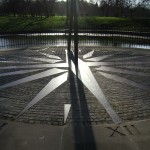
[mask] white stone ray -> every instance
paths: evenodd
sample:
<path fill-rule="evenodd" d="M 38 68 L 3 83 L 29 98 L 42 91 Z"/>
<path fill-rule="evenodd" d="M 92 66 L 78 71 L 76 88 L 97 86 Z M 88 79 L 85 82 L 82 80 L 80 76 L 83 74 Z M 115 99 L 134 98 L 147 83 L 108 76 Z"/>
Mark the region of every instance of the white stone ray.
<path fill-rule="evenodd" d="M 103 55 L 105 56 L 93 57 L 95 58 L 84 59 L 87 61 L 95 61 L 95 62 L 103 60 L 112 56 L 113 55 Z"/>
<path fill-rule="evenodd" d="M 92 56 L 94 52 L 94 50 L 84 55 L 83 56 L 84 59 L 88 58 Z"/>
<path fill-rule="evenodd" d="M 25 112 L 34 105 L 41 100 L 50 93 L 65 82 L 67 81 L 68 73 L 69 72 L 65 73 L 59 76 L 52 79 L 41 91 L 37 94 L 33 100 L 31 100 L 31 102 L 27 104 L 27 106 L 18 114 L 16 118 L 17 118 Z"/>
<path fill-rule="evenodd" d="M 35 52 L 47 50 L 49 47 L 43 48 L 36 47 L 38 48 L 29 47 L 30 50 L 35 50 Z M 37 50 L 36 51 L 36 49 L 37 49 Z"/>
<path fill-rule="evenodd" d="M 150 77 L 150 74 L 148 73 L 138 72 L 126 70 L 112 67 L 100 66 L 102 67 L 96 68 L 96 70 L 103 71 L 108 71 L 112 72 L 121 73 L 135 75 L 142 76 L 146 76 Z"/>
<path fill-rule="evenodd" d="M 69 66 L 68 61 L 68 50 L 65 50 L 66 56 L 66 64 L 68 64 Z"/>
<path fill-rule="evenodd" d="M 122 60 L 120 61 L 125 60 L 129 60 L 143 57 L 145 56 L 129 56 L 131 57 L 127 57 L 115 58 L 110 59 L 110 61 L 115 61 Z"/>
<path fill-rule="evenodd" d="M 28 73 L 42 70 L 43 69 L 34 69 L 30 70 L 22 70 L 10 72 L 0 74 L 0 77 L 5 76 L 15 75 Z"/>
<path fill-rule="evenodd" d="M 90 69 L 86 64 L 86 63 L 79 59 L 78 58 L 79 64 L 79 69 L 78 67 L 79 72 L 78 77 L 81 81 L 91 92 L 103 106 L 106 110 L 107 112 L 110 116 L 115 124 L 119 124 L 123 121 L 121 119 L 115 111 L 114 111 L 109 102 L 105 96 L 97 82 L 92 73 Z M 72 67 L 70 69 L 74 72 L 72 73 L 76 74 L 75 70 L 75 66 L 73 63 L 70 64 L 73 65 L 74 65 L 74 66 L 70 66 Z"/>
<path fill-rule="evenodd" d="M 71 106 L 71 104 L 64 104 L 64 122 L 65 124 L 67 119 Z"/>
<path fill-rule="evenodd" d="M 39 49 L 36 51 L 43 51 L 48 49 L 49 47 L 45 48 Z"/>
<path fill-rule="evenodd" d="M 150 90 L 150 87 L 148 87 L 144 85 L 142 85 L 128 79 L 115 75 L 109 74 L 110 73 L 98 72 L 105 77 L 113 80 L 118 82 L 127 84 L 127 85 L 139 88 L 145 90 Z"/>
<path fill-rule="evenodd" d="M 150 67 L 149 66 L 145 67 L 147 66 L 138 66 L 140 65 L 136 66 L 131 64 L 129 67 L 129 65 L 127 66 L 123 66 L 123 68 L 127 68 L 131 69 L 134 68 L 132 69 L 137 69 L 146 70 L 144 69 L 149 70 L 150 70 Z"/>
<path fill-rule="evenodd" d="M 25 64 L 23 63 L 28 64 L 35 64 L 33 63 L 37 64 L 41 62 L 28 62 L 24 61 L 26 62 L 16 61 L 0 61 L 0 63 L 10 63 L 21 64 Z"/>
<path fill-rule="evenodd" d="M 26 77 L 22 79 L 17 80 L 3 85 L 1 87 L 0 85 L 0 90 L 6 88 L 10 87 L 24 83 L 35 80 L 46 77 L 56 74 L 63 73 L 61 72 L 65 72 L 68 70 L 56 69 L 58 68 L 54 68 L 40 73 L 39 73 Z"/>
<path fill-rule="evenodd" d="M 144 61 L 146 62 L 87 62 L 85 63 L 89 66 L 99 66 L 104 65 L 102 66 L 116 65 L 131 65 L 129 64 L 134 65 L 132 64 L 137 65 L 146 64 L 150 64 L 150 60 L 149 62 Z"/>
<path fill-rule="evenodd" d="M 59 63 L 57 64 L 44 64 L 30 65 L 16 66 L 12 66 L 0 67 L 0 69 L 18 69 L 25 68 L 23 69 L 30 68 L 35 68 L 33 69 L 40 68 L 56 68 L 56 67 L 60 68 L 64 68 L 68 67 L 68 64 L 66 63 Z"/>
<path fill-rule="evenodd" d="M 41 52 L 39 53 L 49 58 L 54 59 L 61 59 L 59 56 L 47 54 L 48 53 L 41 53 Z"/>
<path fill-rule="evenodd" d="M 44 58 L 40 58 L 26 57 L 22 57 L 24 58 L 33 60 L 42 62 L 53 63 L 61 62 L 62 60 L 48 59 Z"/>

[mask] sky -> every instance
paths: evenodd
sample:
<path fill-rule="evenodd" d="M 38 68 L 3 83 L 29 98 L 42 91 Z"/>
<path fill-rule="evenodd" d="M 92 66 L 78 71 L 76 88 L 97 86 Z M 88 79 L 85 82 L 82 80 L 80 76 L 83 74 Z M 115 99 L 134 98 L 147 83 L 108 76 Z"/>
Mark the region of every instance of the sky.
<path fill-rule="evenodd" d="M 59 1 L 68 1 L 66 0 L 56 0 Z M 83 0 L 89 2 L 91 0 Z M 92 1 L 97 1 L 95 0 L 94 0 Z"/>
<path fill-rule="evenodd" d="M 136 1 L 136 3 L 140 1 L 141 0 L 133 0 Z M 68 1 L 66 0 L 56 0 L 59 1 Z M 91 0 L 83 0 L 89 2 Z M 95 3 L 97 0 L 93 0 Z M 2 0 L 0 0 L 1 3 Z M 101 0 L 98 0 L 99 1 Z M 131 0 L 131 1 L 132 1 L 132 0 Z"/>
<path fill-rule="evenodd" d="M 140 0 L 134 0 L 137 4 Z M 57 0 L 57 1 L 66 1 L 66 0 Z M 90 0 L 83 0 L 89 2 Z M 92 0 L 96 2 L 97 0 Z M 99 0 L 98 0 L 99 1 Z M 132 0 L 131 0 L 132 1 Z"/>

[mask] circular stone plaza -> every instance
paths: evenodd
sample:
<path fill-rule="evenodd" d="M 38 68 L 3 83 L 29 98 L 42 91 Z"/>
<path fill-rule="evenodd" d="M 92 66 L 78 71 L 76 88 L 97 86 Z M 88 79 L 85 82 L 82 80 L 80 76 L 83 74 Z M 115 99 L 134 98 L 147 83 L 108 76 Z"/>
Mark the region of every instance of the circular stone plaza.
<path fill-rule="evenodd" d="M 150 51 L 147 49 L 143 49 L 112 47 L 93 47 L 89 46 L 79 47 L 78 56 L 78 66 L 75 65 L 74 52 L 68 52 L 65 47 L 48 47 L 30 47 L 29 48 L 0 51 L 0 144 L 1 150 L 89 150 L 150 150 Z"/>

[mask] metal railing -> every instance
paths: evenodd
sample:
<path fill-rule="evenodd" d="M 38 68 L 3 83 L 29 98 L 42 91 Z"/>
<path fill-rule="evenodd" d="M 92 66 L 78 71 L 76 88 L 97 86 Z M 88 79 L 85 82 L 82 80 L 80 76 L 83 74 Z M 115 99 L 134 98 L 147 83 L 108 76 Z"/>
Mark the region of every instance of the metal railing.
<path fill-rule="evenodd" d="M 150 29 L 137 29 L 139 30 L 130 29 L 126 30 L 106 28 L 105 26 L 105 28 L 85 29 L 79 29 L 78 34 L 78 42 L 79 46 L 84 45 L 107 45 L 116 46 L 122 44 L 127 44 L 131 46 L 136 44 L 140 46 L 149 46 L 150 48 Z M 0 35 L 0 49 L 9 48 L 25 47 L 34 46 L 44 45 L 53 46 L 57 45 L 63 46 L 67 46 L 68 34 L 68 30 L 64 29 L 54 29 L 52 30 L 48 30 L 43 32 L 37 31 L 31 32 L 1 32 Z M 74 31 L 72 31 L 71 39 L 72 39 L 71 44 L 74 45 Z"/>

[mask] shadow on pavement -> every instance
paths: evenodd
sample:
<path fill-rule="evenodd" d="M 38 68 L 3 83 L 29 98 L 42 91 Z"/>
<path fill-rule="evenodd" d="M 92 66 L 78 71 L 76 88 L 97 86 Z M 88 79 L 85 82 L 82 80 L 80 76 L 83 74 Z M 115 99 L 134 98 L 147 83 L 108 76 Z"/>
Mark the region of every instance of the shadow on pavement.
<path fill-rule="evenodd" d="M 87 100 L 82 82 L 78 79 L 78 76 L 75 76 L 69 67 L 69 73 L 70 91 L 71 106 L 72 112 L 72 120 L 71 124 L 73 129 L 74 147 L 75 150 L 96 150 L 95 140 L 92 129 L 92 126 L 90 126 L 90 116 L 87 103 Z M 76 71 L 77 75 L 78 73 L 80 74 L 76 67 Z M 69 66 L 71 66 L 71 62 L 69 61 Z M 87 125 L 87 122 L 89 122 L 89 125 Z M 71 59 L 67 59 L 69 60 Z M 81 113 L 78 113 L 79 112 Z"/>

